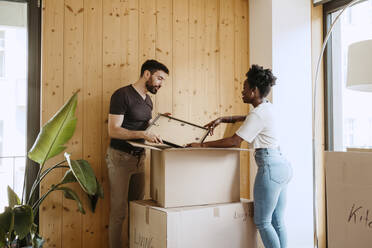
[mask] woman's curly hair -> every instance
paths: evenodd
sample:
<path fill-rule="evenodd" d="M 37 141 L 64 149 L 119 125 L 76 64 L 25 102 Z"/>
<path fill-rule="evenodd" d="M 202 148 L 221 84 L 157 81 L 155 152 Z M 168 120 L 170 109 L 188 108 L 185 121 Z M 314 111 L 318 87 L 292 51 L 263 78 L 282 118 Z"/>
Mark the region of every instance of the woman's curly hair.
<path fill-rule="evenodd" d="M 272 86 L 274 86 L 277 78 L 273 75 L 271 70 L 269 69 L 265 69 L 261 66 L 254 64 L 246 74 L 247 78 L 247 80 L 251 89 L 257 87 L 261 95 L 261 97 L 266 97 L 269 93 Z"/>

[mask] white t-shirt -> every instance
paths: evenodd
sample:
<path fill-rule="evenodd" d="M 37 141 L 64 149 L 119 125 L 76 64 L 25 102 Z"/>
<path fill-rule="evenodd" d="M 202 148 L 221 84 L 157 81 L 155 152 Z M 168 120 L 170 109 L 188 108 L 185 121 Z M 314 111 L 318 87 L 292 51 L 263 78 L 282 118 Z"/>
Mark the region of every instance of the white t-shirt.
<path fill-rule="evenodd" d="M 269 101 L 265 100 L 259 105 L 250 112 L 247 116 L 244 122 L 241 126 L 236 133 L 237 135 L 249 143 L 254 149 L 261 148 L 277 148 L 279 144 L 278 143 L 278 139 L 274 115 L 273 105 Z"/>

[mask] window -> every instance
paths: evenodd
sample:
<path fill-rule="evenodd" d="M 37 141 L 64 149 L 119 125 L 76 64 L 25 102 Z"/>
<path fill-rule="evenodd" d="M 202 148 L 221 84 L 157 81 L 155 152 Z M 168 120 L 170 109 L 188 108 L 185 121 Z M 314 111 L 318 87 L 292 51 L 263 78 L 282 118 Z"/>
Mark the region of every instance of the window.
<path fill-rule="evenodd" d="M 0 30 L 0 79 L 4 78 L 5 76 L 5 32 L 4 30 Z"/>
<path fill-rule="evenodd" d="M 28 27 L 27 16 L 23 13 L 27 13 L 27 3 L 18 2 L 0 1 L 0 17 L 12 13 L 12 18 L 0 18 L 0 77 L 1 81 L 0 86 L 0 209 L 7 205 L 7 194 L 6 190 L 8 185 L 20 196 L 22 195 L 23 180 L 26 162 L 27 122 L 27 101 L 28 63 Z"/>
<path fill-rule="evenodd" d="M 372 118 L 370 118 L 368 122 L 369 122 L 368 129 L 369 130 L 368 135 L 368 141 L 370 145 L 372 142 Z"/>
<path fill-rule="evenodd" d="M 355 124 L 356 120 L 351 118 L 347 118 L 345 124 L 345 135 L 344 137 L 345 143 L 347 147 L 351 147 L 355 146 L 355 141 L 354 143 L 355 137 Z"/>
<path fill-rule="evenodd" d="M 3 122 L 4 121 L 0 120 L 0 157 L 2 157 L 3 153 Z M 1 164 L 1 158 L 0 160 L 0 166 Z"/>
<path fill-rule="evenodd" d="M 26 151 L 31 148 L 40 130 L 40 107 L 41 41 L 41 14 L 40 1 L 16 0 L 12 0 L 4 1 L 0 0 L 0 52 L 0 103 L 0 210 L 8 203 L 6 189 L 9 184 L 20 197 L 22 192 L 30 193 L 31 184 L 38 170 L 38 164 L 26 158 Z M 23 180 L 25 173 L 25 166 L 27 163 L 27 175 L 29 179 L 23 192 Z"/>
<path fill-rule="evenodd" d="M 347 9 L 340 17 L 333 30 L 331 38 L 328 44 L 326 59 L 326 78 L 327 106 L 326 113 L 327 127 L 326 142 L 328 150 L 339 151 L 344 151 L 349 147 L 369 148 L 372 147 L 371 129 L 372 112 L 370 106 L 372 106 L 372 93 L 355 91 L 346 88 L 347 59 L 348 51 L 348 46 L 353 43 L 360 41 L 372 39 L 372 0 L 366 0 L 358 3 Z M 341 2 L 345 3 L 345 1 L 333 1 L 332 4 L 325 5 L 325 24 L 329 27 L 339 13 L 339 7 L 336 2 Z"/>

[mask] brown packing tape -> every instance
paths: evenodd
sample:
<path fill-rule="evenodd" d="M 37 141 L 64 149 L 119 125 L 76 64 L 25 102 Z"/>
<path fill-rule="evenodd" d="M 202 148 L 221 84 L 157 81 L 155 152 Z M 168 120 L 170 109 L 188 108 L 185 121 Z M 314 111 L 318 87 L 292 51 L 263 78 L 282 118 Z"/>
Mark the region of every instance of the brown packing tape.
<path fill-rule="evenodd" d="M 146 210 L 145 216 L 146 218 L 146 224 L 149 224 L 149 213 L 150 209 L 147 205 Z"/>
<path fill-rule="evenodd" d="M 213 209 L 214 213 L 214 217 L 220 217 L 220 209 L 217 207 Z"/>

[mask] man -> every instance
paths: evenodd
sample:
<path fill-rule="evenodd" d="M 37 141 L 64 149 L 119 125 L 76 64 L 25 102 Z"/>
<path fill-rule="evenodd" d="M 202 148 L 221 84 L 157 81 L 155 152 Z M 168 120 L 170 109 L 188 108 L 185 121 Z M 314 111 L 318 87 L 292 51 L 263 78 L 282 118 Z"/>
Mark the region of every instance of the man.
<path fill-rule="evenodd" d="M 108 168 L 110 187 L 111 206 L 109 228 L 109 240 L 110 248 L 116 248 L 129 247 L 128 240 L 128 233 L 125 234 L 124 240 L 122 240 L 122 225 L 127 216 L 128 201 L 143 199 L 145 182 L 144 177 L 144 166 L 145 152 L 143 148 L 133 147 L 125 140 L 133 140 L 139 142 L 149 141 L 155 143 L 162 143 L 161 138 L 152 133 L 145 131 L 151 118 L 153 106 L 152 102 L 147 92 L 156 94 L 169 74 L 168 68 L 164 65 L 155 60 L 148 60 L 142 65 L 140 77 L 135 83 L 121 88 L 115 91 L 111 98 L 108 122 L 108 134 L 111 139 L 109 147 L 107 151 L 106 160 Z"/>

